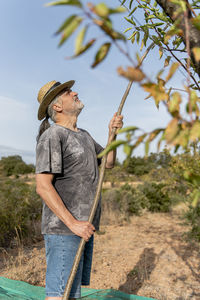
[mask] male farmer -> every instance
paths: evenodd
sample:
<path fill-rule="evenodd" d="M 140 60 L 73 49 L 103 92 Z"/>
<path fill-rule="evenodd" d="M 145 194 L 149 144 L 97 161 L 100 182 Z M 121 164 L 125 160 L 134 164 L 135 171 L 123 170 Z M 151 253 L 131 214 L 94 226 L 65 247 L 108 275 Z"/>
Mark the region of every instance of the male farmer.
<path fill-rule="evenodd" d="M 69 276 L 81 237 L 85 240 L 86 244 L 70 294 L 70 299 L 75 299 L 81 297 L 81 285 L 89 285 L 92 259 L 93 241 L 93 237 L 94 231 L 98 229 L 100 216 L 100 201 L 92 224 L 87 221 L 93 201 L 98 180 L 98 162 L 97 155 L 101 152 L 103 148 L 95 142 L 88 132 L 77 127 L 77 118 L 84 106 L 78 97 L 78 93 L 70 90 L 75 81 L 69 81 L 62 84 L 55 81 L 51 81 L 42 87 L 38 94 L 38 100 L 40 104 L 38 112 L 38 119 L 41 120 L 45 118 L 40 127 L 37 141 L 36 160 L 36 174 L 37 192 L 44 201 L 42 219 L 42 231 L 45 241 L 47 269 L 46 274 L 46 300 L 61 299 Z M 122 117 L 115 114 L 109 124 L 109 135 L 113 127 L 122 128 Z M 106 167 L 111 169 L 114 165 L 115 159 L 115 154 L 113 150 L 108 155 Z M 54 123 L 50 126 L 48 122 L 49 116 Z"/>

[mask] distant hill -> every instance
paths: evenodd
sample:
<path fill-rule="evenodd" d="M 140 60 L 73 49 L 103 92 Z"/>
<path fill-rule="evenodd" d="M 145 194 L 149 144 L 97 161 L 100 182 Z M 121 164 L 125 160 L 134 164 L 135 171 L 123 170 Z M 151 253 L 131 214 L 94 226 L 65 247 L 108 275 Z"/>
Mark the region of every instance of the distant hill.
<path fill-rule="evenodd" d="M 33 151 L 29 151 L 21 149 L 18 149 L 11 147 L 3 145 L 0 145 L 0 160 L 3 157 L 5 157 L 13 155 L 20 155 L 25 162 L 29 164 L 31 164 L 29 163 L 35 164 L 35 153 L 33 148 Z"/>

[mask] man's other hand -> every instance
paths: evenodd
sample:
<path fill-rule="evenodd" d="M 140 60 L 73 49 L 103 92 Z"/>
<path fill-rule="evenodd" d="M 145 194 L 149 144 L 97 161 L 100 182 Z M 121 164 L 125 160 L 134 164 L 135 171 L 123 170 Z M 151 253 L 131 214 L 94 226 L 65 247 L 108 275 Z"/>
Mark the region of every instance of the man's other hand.
<path fill-rule="evenodd" d="M 115 113 L 111 120 L 109 124 L 109 134 L 111 134 L 113 128 L 115 128 L 119 129 L 123 127 L 123 116 L 121 115 L 117 116 L 117 113 Z"/>

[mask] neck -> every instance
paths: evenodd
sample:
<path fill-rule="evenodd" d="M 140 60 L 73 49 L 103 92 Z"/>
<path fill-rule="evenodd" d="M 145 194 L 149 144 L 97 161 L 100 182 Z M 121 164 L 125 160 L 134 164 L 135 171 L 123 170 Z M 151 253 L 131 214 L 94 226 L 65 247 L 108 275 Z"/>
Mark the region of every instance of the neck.
<path fill-rule="evenodd" d="M 68 114 L 67 118 L 60 118 L 56 121 L 56 125 L 57 124 L 64 127 L 74 131 L 78 131 L 77 126 L 77 116 L 69 116 Z"/>

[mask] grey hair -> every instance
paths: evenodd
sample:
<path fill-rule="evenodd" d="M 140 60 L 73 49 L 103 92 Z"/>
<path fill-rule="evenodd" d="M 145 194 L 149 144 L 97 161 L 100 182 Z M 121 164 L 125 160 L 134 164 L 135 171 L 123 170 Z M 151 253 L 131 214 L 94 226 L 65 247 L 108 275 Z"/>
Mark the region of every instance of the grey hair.
<path fill-rule="evenodd" d="M 54 99 L 49 105 L 47 109 L 47 113 L 49 117 L 50 117 L 53 122 L 56 122 L 56 112 L 53 108 L 54 105 L 59 102 L 60 95 L 57 95 Z"/>
<path fill-rule="evenodd" d="M 53 122 L 56 122 L 56 112 L 53 108 L 53 105 L 57 103 L 58 103 L 61 94 L 60 94 L 56 96 L 53 100 L 48 106 L 47 110 L 46 117 L 41 124 L 39 128 L 38 136 L 37 136 L 36 140 L 38 141 L 40 137 L 43 133 L 44 131 L 50 127 L 49 118 L 50 117 Z"/>

